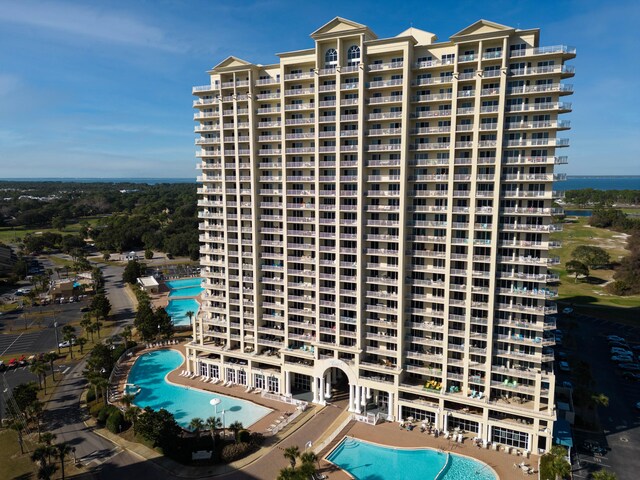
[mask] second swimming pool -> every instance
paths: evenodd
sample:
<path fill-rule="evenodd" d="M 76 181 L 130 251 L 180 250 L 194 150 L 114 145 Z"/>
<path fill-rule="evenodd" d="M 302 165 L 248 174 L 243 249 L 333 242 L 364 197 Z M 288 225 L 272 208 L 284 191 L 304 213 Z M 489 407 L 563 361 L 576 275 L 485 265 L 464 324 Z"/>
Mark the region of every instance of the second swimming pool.
<path fill-rule="evenodd" d="M 417 449 L 397 448 L 375 444 L 346 436 L 330 454 L 326 459 L 350 474 L 355 480 L 394 480 L 402 478 L 404 480 L 497 480 L 493 470 L 487 465 L 474 459 L 455 454 L 438 451 L 426 448 Z"/>

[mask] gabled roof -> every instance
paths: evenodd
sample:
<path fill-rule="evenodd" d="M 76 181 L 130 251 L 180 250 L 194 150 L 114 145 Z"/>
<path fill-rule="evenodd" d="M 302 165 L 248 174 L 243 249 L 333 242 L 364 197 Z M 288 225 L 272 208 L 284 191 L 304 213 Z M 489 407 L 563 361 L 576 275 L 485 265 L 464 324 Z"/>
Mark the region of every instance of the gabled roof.
<path fill-rule="evenodd" d="M 313 39 L 324 38 L 332 36 L 338 36 L 346 32 L 353 33 L 367 33 L 368 39 L 374 39 L 378 37 L 365 25 L 340 17 L 336 17 L 315 31 L 310 35 Z"/>
<path fill-rule="evenodd" d="M 400 37 L 411 36 L 415 39 L 417 43 L 416 45 L 429 45 L 437 41 L 437 36 L 430 32 L 429 32 L 412 27 L 395 36 Z"/>
<path fill-rule="evenodd" d="M 452 39 L 463 36 L 476 35 L 480 35 L 489 33 L 506 32 L 504 33 L 515 31 L 515 28 L 510 27 L 486 20 L 481 19 L 450 37 Z"/>
<path fill-rule="evenodd" d="M 228 70 L 236 68 L 250 67 L 254 64 L 251 63 L 233 56 L 230 56 L 218 64 L 213 67 L 210 72 L 215 72 L 221 70 Z"/>

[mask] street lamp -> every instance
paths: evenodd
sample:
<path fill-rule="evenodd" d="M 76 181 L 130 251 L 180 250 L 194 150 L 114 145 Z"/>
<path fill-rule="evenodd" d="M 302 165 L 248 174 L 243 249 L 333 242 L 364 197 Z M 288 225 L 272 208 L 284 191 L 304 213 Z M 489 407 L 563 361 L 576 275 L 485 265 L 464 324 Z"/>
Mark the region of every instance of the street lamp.
<path fill-rule="evenodd" d="M 221 403 L 221 399 L 219 398 L 212 398 L 209 403 L 214 407 L 214 417 L 217 418 L 217 405 Z"/>
<path fill-rule="evenodd" d="M 56 346 L 58 354 L 59 356 L 60 352 L 60 349 L 58 335 L 57 327 L 58 325 L 57 321 L 55 322 L 54 323 L 54 327 L 56 342 Z"/>
<path fill-rule="evenodd" d="M 222 417 L 223 431 L 223 435 L 226 440 L 226 432 L 225 415 L 225 410 L 222 410 Z"/>

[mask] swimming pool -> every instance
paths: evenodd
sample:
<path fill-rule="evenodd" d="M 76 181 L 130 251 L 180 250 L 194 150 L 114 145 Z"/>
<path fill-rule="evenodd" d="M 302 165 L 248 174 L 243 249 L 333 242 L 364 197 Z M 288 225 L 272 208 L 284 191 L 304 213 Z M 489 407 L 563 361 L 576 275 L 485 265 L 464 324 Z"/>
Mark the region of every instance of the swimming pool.
<path fill-rule="evenodd" d="M 168 383 L 165 378 L 166 374 L 180 366 L 184 360 L 182 354 L 174 350 L 159 350 L 141 355 L 136 361 L 129 374 L 127 382 L 140 387 L 140 392 L 135 396 L 134 404 L 141 408 L 150 407 L 156 410 L 163 408 L 173 414 L 178 424 L 186 429 L 192 418 L 198 417 L 204 420 L 214 415 L 214 409 L 209 403 L 212 398 L 218 398 L 222 401 L 217 407 L 218 416 L 222 419 L 224 410 L 224 424 L 228 426 L 235 421 L 242 422 L 244 427 L 248 427 L 269 413 L 270 409 L 243 400 Z"/>
<path fill-rule="evenodd" d="M 497 480 L 496 476 L 489 466 L 476 460 L 451 453 L 442 452 L 426 448 L 418 449 L 405 449 L 379 445 L 346 436 L 330 454 L 327 459 L 348 473 L 357 480 L 394 480 L 398 478 L 405 480 Z"/>
<path fill-rule="evenodd" d="M 202 282 L 202 278 L 198 277 L 192 277 L 194 278 L 189 278 L 177 280 L 166 281 L 165 283 L 171 290 L 175 290 L 180 289 L 192 287 L 200 287 Z"/>
<path fill-rule="evenodd" d="M 187 326 L 191 325 L 191 321 L 186 314 L 189 310 L 195 313 L 193 319 L 197 315 L 199 308 L 199 303 L 194 299 L 188 298 L 186 299 L 178 299 L 170 300 L 166 309 L 167 312 L 172 319 L 174 325 L 179 326 Z"/>

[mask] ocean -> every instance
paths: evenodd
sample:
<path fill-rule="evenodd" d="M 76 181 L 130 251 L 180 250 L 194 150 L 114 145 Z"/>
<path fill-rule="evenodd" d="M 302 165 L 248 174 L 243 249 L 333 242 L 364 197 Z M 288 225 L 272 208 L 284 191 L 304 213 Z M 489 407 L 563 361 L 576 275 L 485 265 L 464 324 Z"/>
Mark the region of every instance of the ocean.
<path fill-rule="evenodd" d="M 560 191 L 575 190 L 590 188 L 598 190 L 640 190 L 640 176 L 567 176 L 567 180 L 554 183 L 554 190 Z"/>

